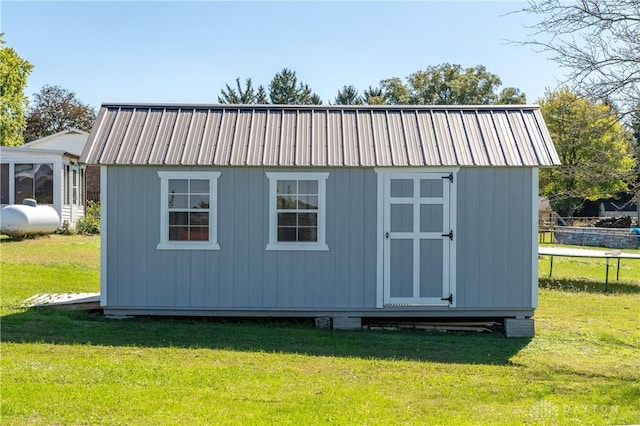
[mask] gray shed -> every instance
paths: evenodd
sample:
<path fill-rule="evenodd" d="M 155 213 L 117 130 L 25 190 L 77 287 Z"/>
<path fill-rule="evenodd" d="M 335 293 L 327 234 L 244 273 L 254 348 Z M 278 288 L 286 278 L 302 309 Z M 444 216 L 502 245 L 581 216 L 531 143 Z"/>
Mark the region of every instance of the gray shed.
<path fill-rule="evenodd" d="M 533 334 L 533 313 L 537 304 L 538 168 L 560 164 L 538 106 L 343 106 L 103 104 L 80 161 L 101 166 L 102 233 L 101 254 L 101 303 L 107 315 L 291 316 L 350 318 L 390 317 L 445 318 L 506 318 L 513 334 Z"/>

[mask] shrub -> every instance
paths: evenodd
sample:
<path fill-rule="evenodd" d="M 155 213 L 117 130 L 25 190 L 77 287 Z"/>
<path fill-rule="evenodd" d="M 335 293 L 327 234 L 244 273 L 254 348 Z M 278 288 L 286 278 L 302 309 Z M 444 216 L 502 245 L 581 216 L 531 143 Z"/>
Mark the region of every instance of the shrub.
<path fill-rule="evenodd" d="M 93 201 L 89 201 L 86 208 L 85 215 L 77 220 L 76 225 L 76 229 L 78 233 L 83 234 L 100 234 L 100 204 Z"/>

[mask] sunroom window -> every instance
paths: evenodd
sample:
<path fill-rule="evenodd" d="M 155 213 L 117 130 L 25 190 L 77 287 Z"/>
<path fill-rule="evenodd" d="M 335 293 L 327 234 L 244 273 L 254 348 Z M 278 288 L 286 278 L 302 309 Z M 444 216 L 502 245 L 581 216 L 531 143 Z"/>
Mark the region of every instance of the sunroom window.
<path fill-rule="evenodd" d="M 21 204 L 25 198 L 34 198 L 39 204 L 53 204 L 53 197 L 54 193 L 53 184 L 53 164 L 15 164 L 14 197 L 15 203 Z"/>

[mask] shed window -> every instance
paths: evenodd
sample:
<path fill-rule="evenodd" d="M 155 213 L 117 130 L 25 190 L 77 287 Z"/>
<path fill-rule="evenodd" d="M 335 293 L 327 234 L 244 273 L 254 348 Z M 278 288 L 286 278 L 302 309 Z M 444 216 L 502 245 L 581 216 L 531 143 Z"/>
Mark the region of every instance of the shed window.
<path fill-rule="evenodd" d="M 265 249 L 270 250 L 329 250 L 326 244 L 325 229 L 326 207 L 325 203 L 326 181 L 329 173 L 266 173 L 269 180 L 269 243 Z"/>
<path fill-rule="evenodd" d="M 217 172 L 158 172 L 161 182 L 161 238 L 157 249 L 187 249 L 216 250 L 220 248 L 217 242 L 217 181 L 221 173 Z"/>

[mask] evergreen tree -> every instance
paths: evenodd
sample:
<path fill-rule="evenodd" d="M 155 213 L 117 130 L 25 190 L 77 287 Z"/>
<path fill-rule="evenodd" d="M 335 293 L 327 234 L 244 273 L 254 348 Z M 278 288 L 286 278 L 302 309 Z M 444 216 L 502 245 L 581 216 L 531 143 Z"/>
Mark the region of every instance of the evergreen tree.
<path fill-rule="evenodd" d="M 381 105 L 385 103 L 382 89 L 379 87 L 373 87 L 369 86 L 369 88 L 364 91 L 362 97 L 364 102 L 369 105 Z"/>
<path fill-rule="evenodd" d="M 301 105 L 316 104 L 322 104 L 321 100 L 319 96 L 311 90 L 307 84 L 299 83 L 294 71 L 284 68 L 282 71 L 276 74 L 269 85 L 269 96 L 271 104 L 277 104 L 292 105 L 297 104 Z"/>
<path fill-rule="evenodd" d="M 338 93 L 335 98 L 335 105 L 362 105 L 363 101 L 357 90 L 352 84 L 348 86 L 344 86 Z"/>

